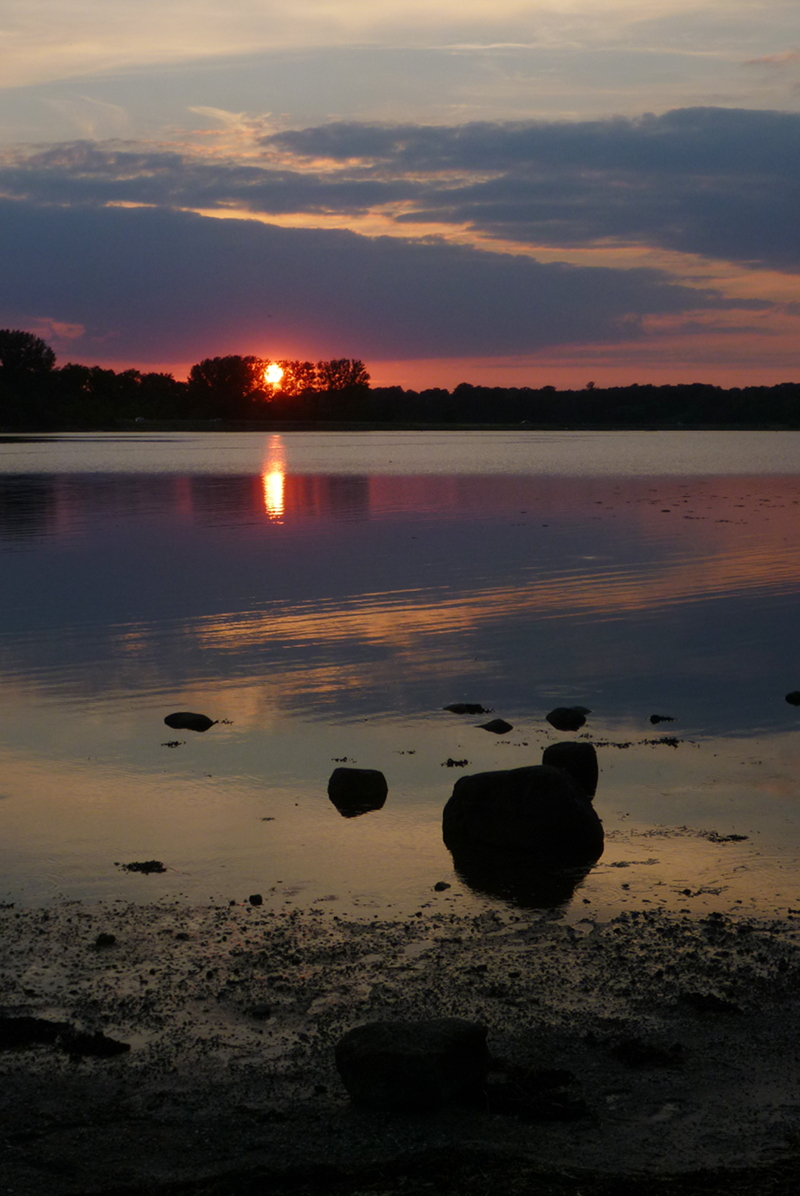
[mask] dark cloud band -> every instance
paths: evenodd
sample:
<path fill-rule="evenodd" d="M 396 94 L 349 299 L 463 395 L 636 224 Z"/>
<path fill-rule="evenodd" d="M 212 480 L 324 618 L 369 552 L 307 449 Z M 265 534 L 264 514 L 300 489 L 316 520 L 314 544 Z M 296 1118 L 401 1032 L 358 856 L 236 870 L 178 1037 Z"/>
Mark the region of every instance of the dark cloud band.
<path fill-rule="evenodd" d="M 478 123 L 455 126 L 434 126 L 339 123 L 261 137 L 262 163 L 209 160 L 190 155 L 82 142 L 18 156 L 0 165 L 0 193 L 19 200 L 64 205 L 147 204 L 163 208 L 242 209 L 259 215 L 351 218 L 378 210 L 413 234 L 414 225 L 467 227 L 486 237 L 526 246 L 644 245 L 790 272 L 800 270 L 800 113 L 701 108 L 630 119 L 572 122 Z"/>
<path fill-rule="evenodd" d="M 639 335 L 643 317 L 754 304 L 730 304 L 713 291 L 677 285 L 661 272 L 648 269 L 585 268 L 537 262 L 525 256 L 490 253 L 429 239 L 368 238 L 348 232 L 280 228 L 253 221 L 225 220 L 154 208 L 47 205 L 5 200 L 0 202 L 0 324 L 22 326 L 41 318 L 84 325 L 87 337 L 74 341 L 71 356 L 135 357 L 142 361 L 187 359 L 233 351 L 269 352 L 272 345 L 284 356 L 352 356 L 377 359 L 520 354 L 558 345 L 628 340 Z"/>

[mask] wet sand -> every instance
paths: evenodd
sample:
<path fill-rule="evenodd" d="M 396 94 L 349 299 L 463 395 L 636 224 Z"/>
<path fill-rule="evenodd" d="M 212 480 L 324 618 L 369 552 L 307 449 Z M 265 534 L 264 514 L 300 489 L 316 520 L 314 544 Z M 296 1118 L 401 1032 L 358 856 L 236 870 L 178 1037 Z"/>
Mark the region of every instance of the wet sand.
<path fill-rule="evenodd" d="M 125 1053 L 105 1058 L 83 1054 L 74 1038 L 0 1051 L 4 1191 L 20 1196 L 150 1192 L 235 1193 L 583 1192 L 793 1192 L 795 1161 L 800 1153 L 800 1002 L 800 917 L 770 922 L 712 914 L 698 918 L 632 910 L 603 925 L 506 910 L 467 916 L 427 909 L 405 921 L 347 920 L 321 909 L 280 913 L 247 904 L 207 907 L 116 903 L 1 910 L 0 1014 L 47 1019 L 130 1045 Z M 473 1018 L 487 1025 L 493 1062 L 486 1111 L 446 1109 L 428 1117 L 367 1112 L 352 1108 L 333 1065 L 333 1047 L 344 1031 L 367 1020 L 445 1016 Z"/>

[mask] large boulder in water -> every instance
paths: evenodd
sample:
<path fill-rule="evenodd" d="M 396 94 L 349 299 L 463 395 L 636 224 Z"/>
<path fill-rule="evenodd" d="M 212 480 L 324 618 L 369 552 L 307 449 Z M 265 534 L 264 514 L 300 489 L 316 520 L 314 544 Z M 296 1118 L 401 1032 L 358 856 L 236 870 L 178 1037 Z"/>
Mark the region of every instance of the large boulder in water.
<path fill-rule="evenodd" d="M 338 767 L 332 774 L 328 783 L 328 794 L 331 801 L 343 817 L 355 817 L 382 808 L 387 797 L 388 787 L 384 774 L 378 770 Z"/>
<path fill-rule="evenodd" d="M 426 1112 L 447 1104 L 481 1105 L 489 1060 L 485 1026 L 459 1018 L 442 1018 L 416 1022 L 386 1021 L 365 1024 L 350 1031 L 337 1043 L 335 1054 L 336 1067 L 353 1102 L 371 1109 L 393 1111 Z"/>
<path fill-rule="evenodd" d="M 602 824 L 587 793 L 565 769 L 544 765 L 481 773 L 459 778 L 443 811 L 443 838 L 448 847 L 465 843 L 522 854 L 531 862 L 548 865 L 591 863 L 603 853 L 604 839 Z"/>
<path fill-rule="evenodd" d="M 595 796 L 599 774 L 597 755 L 594 745 L 585 741 L 565 741 L 550 745 L 543 751 L 542 764 L 565 769 L 590 797 Z"/>

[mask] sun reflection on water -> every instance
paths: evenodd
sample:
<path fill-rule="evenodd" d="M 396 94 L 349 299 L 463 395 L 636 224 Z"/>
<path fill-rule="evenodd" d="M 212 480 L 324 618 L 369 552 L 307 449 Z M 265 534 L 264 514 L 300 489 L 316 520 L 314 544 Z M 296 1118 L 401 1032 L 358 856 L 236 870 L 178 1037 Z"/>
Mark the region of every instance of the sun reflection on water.
<path fill-rule="evenodd" d="M 285 447 L 281 436 L 276 434 L 269 437 L 266 461 L 261 473 L 265 512 L 270 520 L 282 523 L 285 507 L 285 466 L 286 460 Z"/>

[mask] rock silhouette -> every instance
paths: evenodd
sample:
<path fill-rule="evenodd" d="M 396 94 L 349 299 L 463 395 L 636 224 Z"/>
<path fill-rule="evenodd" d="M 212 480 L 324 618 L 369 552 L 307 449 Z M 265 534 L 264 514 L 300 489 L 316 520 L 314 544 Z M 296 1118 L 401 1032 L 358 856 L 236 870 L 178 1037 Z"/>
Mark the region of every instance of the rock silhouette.
<path fill-rule="evenodd" d="M 37 1046 L 52 1046 L 65 1052 L 74 1058 L 89 1056 L 100 1058 L 108 1058 L 130 1051 L 130 1045 L 110 1038 L 99 1031 L 92 1033 L 82 1032 L 69 1023 L 53 1021 L 37 1017 L 4 1017 L 0 1018 L 0 1050 L 19 1049 Z"/>
<path fill-rule="evenodd" d="M 484 729 L 495 734 L 505 734 L 512 730 L 514 726 L 503 719 L 497 718 L 485 724 L 480 724 L 479 729 Z"/>
<path fill-rule="evenodd" d="M 565 769 L 590 797 L 595 796 L 599 773 L 596 751 L 594 745 L 587 742 L 566 741 L 550 745 L 543 751 L 542 764 Z"/>
<path fill-rule="evenodd" d="M 585 716 L 592 711 L 587 708 L 580 706 L 560 707 L 551 710 L 546 716 L 547 721 L 559 731 L 572 731 L 580 729 L 586 722 Z"/>
<path fill-rule="evenodd" d="M 480 704 L 474 703 L 454 703 L 443 707 L 446 711 L 461 715 L 465 714 L 474 715 L 486 713 L 491 713 L 490 709 L 484 707 Z"/>
<path fill-rule="evenodd" d="M 484 848 L 504 849 L 524 854 L 529 861 L 554 865 L 593 863 L 602 855 L 604 840 L 602 825 L 587 793 L 565 769 L 543 764 L 515 769 L 481 773 L 459 778 L 443 811 L 443 835 L 446 845 L 472 843 Z"/>
<path fill-rule="evenodd" d="M 486 1027 L 460 1018 L 442 1018 L 422 1021 L 384 1021 L 365 1024 L 350 1031 L 338 1042 L 335 1051 L 336 1067 L 353 1102 L 371 1109 L 391 1111 L 427 1112 L 448 1104 L 481 1106 L 489 1061 Z"/>
<path fill-rule="evenodd" d="M 343 817 L 352 818 L 382 808 L 389 790 L 383 773 L 377 770 L 340 767 L 333 771 L 328 783 L 328 797 Z"/>
<path fill-rule="evenodd" d="M 217 720 L 212 720 L 205 715 L 193 712 L 176 712 L 165 717 L 164 721 L 166 725 L 173 729 L 189 729 L 201 733 L 206 731 L 215 724 Z"/>

